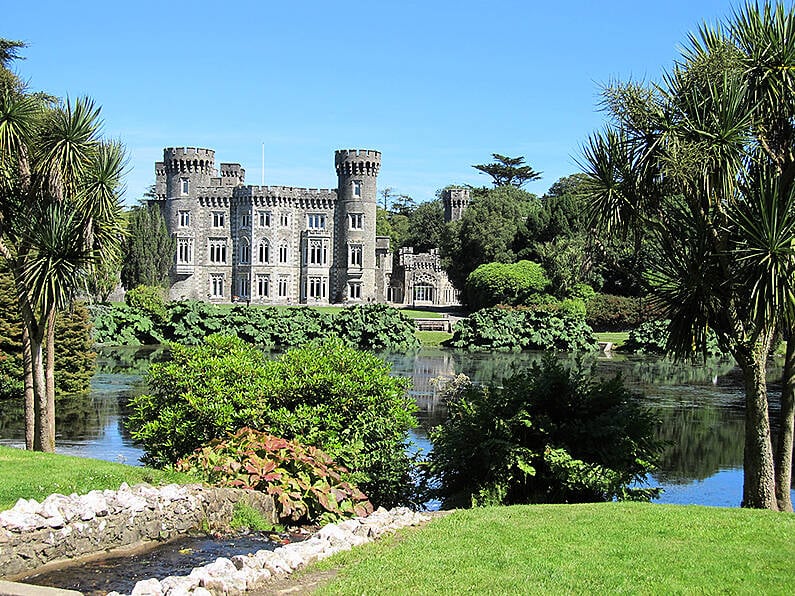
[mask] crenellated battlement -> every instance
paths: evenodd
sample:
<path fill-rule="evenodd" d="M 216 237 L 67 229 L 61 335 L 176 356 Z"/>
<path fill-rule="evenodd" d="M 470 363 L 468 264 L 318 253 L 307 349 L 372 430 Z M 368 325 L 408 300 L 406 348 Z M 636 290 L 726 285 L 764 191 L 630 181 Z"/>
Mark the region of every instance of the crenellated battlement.
<path fill-rule="evenodd" d="M 335 167 L 338 175 L 362 175 L 377 176 L 381 165 L 381 152 L 373 150 L 357 149 L 335 150 Z"/>

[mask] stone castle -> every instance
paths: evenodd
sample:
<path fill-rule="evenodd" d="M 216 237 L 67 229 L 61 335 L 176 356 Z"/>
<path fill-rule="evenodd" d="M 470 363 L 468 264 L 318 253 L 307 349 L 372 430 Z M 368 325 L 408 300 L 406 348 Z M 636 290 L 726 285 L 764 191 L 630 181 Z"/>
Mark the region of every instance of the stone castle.
<path fill-rule="evenodd" d="M 376 181 L 381 163 L 381 152 L 370 150 L 336 150 L 335 165 L 338 181 L 337 189 L 314 189 L 277 186 L 245 185 L 245 170 L 237 163 L 220 163 L 220 175 L 215 166 L 215 152 L 209 148 L 165 148 L 163 162 L 156 162 L 156 195 L 164 214 L 169 231 L 176 240 L 176 255 L 170 278 L 170 298 L 226 302 L 243 301 L 268 304 L 320 304 L 386 302 L 398 305 L 443 306 L 458 304 L 458 296 L 439 263 L 438 251 L 416 255 L 410 247 L 401 249 L 395 267 L 388 237 L 376 236 Z M 469 190 L 453 188 L 443 193 L 446 220 L 458 219 L 469 202 Z"/>

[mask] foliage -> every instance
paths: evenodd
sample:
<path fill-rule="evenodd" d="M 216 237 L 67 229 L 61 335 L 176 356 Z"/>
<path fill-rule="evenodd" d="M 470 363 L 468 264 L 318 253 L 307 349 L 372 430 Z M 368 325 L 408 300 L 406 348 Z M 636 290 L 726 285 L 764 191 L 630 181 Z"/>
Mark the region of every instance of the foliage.
<path fill-rule="evenodd" d="M 410 501 L 414 488 L 410 478 L 411 460 L 405 451 L 408 430 L 415 425 L 415 402 L 406 394 L 408 380 L 389 376 L 389 365 L 375 356 L 349 347 L 339 338 L 331 338 L 288 351 L 277 359 L 269 360 L 261 352 L 237 338 L 213 335 L 197 346 L 173 345 L 171 361 L 152 365 L 148 376 L 150 393 L 132 398 L 128 426 L 134 439 L 146 450 L 145 461 L 160 466 L 171 464 L 212 440 L 244 427 L 250 427 L 322 449 L 352 473 L 352 478 L 377 504 L 386 506 Z"/>
<path fill-rule="evenodd" d="M 587 321 L 590 326 L 596 330 L 626 330 L 637 326 L 648 317 L 649 311 L 648 301 L 644 308 L 643 300 L 637 298 L 604 294 L 596 294 L 586 301 Z"/>
<path fill-rule="evenodd" d="M 672 352 L 668 344 L 670 337 L 670 320 L 651 320 L 641 324 L 636 328 L 630 331 L 628 339 L 622 346 L 622 350 L 643 354 L 664 354 Z M 717 338 L 714 333 L 708 333 L 706 342 L 701 346 L 694 346 L 689 357 L 725 357 L 718 344 Z"/>
<path fill-rule="evenodd" d="M 151 286 L 163 285 L 167 281 L 169 269 L 174 257 L 175 241 L 169 233 L 159 205 L 153 202 L 133 207 L 128 216 L 128 235 L 123 247 L 124 259 L 121 271 L 121 282 L 128 291 L 140 285 Z"/>
<path fill-rule="evenodd" d="M 660 491 L 632 487 L 645 480 L 660 449 L 653 439 L 655 419 L 624 386 L 620 376 L 609 380 L 594 380 L 580 364 L 568 370 L 553 355 L 548 355 L 539 363 L 534 363 L 528 371 L 503 380 L 502 386 L 477 386 L 461 378 L 442 391 L 448 410 L 448 419 L 431 433 L 433 449 L 429 459 L 429 469 L 433 479 L 438 481 L 438 495 L 446 506 L 556 502 L 576 502 L 622 500 L 648 500 Z"/>
<path fill-rule="evenodd" d="M 194 475 L 211 484 L 261 491 L 273 496 L 278 508 L 280 518 L 293 522 L 332 523 L 348 517 L 369 515 L 374 509 L 366 496 L 354 486 L 344 480 L 347 470 L 335 464 L 333 460 L 319 449 L 248 428 L 243 428 L 223 440 L 217 439 L 176 464 L 176 470 Z"/>
<path fill-rule="evenodd" d="M 126 305 L 143 311 L 156 318 L 163 319 L 166 315 L 166 311 L 165 290 L 159 286 L 138 285 L 126 292 L 124 299 Z"/>
<path fill-rule="evenodd" d="M 353 345 L 361 347 L 374 351 L 397 352 L 406 352 L 419 347 L 419 342 L 415 335 L 415 324 L 405 313 L 383 304 L 368 304 L 342 309 L 334 317 L 332 323 L 333 332 Z"/>
<path fill-rule="evenodd" d="M 138 308 L 123 304 L 93 304 L 88 307 L 93 327 L 93 339 L 97 344 L 118 345 L 127 345 L 132 346 L 163 343 L 164 337 L 160 329 L 150 314 Z"/>
<path fill-rule="evenodd" d="M 80 302 L 74 302 L 70 310 L 58 313 L 56 320 L 55 343 L 55 377 L 56 393 L 82 393 L 89 390 L 90 382 L 95 370 L 96 358 L 96 353 L 92 350 L 93 342 L 89 312 L 84 303 Z"/>
<path fill-rule="evenodd" d="M 552 313 L 540 310 L 505 308 L 488 308 L 477 311 L 455 324 L 454 335 L 448 345 L 473 350 L 557 350 L 573 352 L 594 350 L 597 344 L 591 329 L 586 324 L 583 316 L 564 312 Z"/>
<path fill-rule="evenodd" d="M 510 185 L 519 188 L 529 181 L 539 180 L 541 177 L 541 173 L 537 172 L 530 166 L 525 164 L 525 157 L 509 157 L 494 153 L 492 155 L 494 162 L 487 164 L 472 165 L 472 167 L 490 176 L 495 187 Z"/>
<path fill-rule="evenodd" d="M 530 261 L 523 260 L 511 264 L 497 263 L 491 263 L 480 265 L 467 277 L 465 289 L 466 302 L 471 309 L 477 309 L 494 306 L 500 304 L 516 306 L 525 304 L 532 295 L 543 292 L 549 286 L 550 282 L 541 266 Z"/>
<path fill-rule="evenodd" d="M 440 247 L 445 227 L 443 202 L 439 199 L 421 203 L 412 210 L 408 218 L 407 236 L 402 241 L 402 246 L 413 246 L 416 253 L 427 252 L 431 249 Z"/>

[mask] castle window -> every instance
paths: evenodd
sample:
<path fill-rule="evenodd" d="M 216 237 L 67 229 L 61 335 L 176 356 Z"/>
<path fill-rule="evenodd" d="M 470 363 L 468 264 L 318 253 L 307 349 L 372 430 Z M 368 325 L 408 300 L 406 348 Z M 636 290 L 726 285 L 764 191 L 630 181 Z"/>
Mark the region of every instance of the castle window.
<path fill-rule="evenodd" d="M 177 238 L 177 264 L 193 264 L 193 238 Z"/>
<path fill-rule="evenodd" d="M 190 210 L 179 210 L 179 227 L 185 227 L 190 226 Z"/>
<path fill-rule="evenodd" d="M 327 265 L 327 245 L 321 240 L 310 240 L 308 244 L 306 258 L 306 263 L 310 265 Z"/>
<path fill-rule="evenodd" d="M 353 184 L 353 196 L 359 198 L 362 196 L 362 187 L 361 189 L 362 183 L 358 180 L 354 180 L 352 184 Z"/>
<path fill-rule="evenodd" d="M 258 211 L 258 223 L 259 227 L 271 227 L 271 211 Z"/>
<path fill-rule="evenodd" d="M 210 263 L 226 263 L 227 240 L 223 238 L 209 239 L 209 259 Z"/>
<path fill-rule="evenodd" d="M 286 242 L 282 242 L 279 246 L 279 263 L 288 263 L 289 253 L 288 246 Z"/>
<path fill-rule="evenodd" d="M 277 287 L 278 285 L 278 297 L 286 297 L 288 294 L 288 281 L 287 277 L 279 277 Z"/>
<path fill-rule="evenodd" d="M 324 230 L 326 226 L 326 214 L 307 214 L 307 228 L 311 230 Z"/>
<path fill-rule="evenodd" d="M 325 298 L 327 286 L 326 279 L 321 277 L 310 277 L 308 281 L 308 297 L 316 299 Z"/>
<path fill-rule="evenodd" d="M 258 263 L 270 263 L 270 245 L 269 240 L 265 239 L 260 242 L 258 246 Z"/>
<path fill-rule="evenodd" d="M 225 212 L 221 211 L 212 211 L 212 227 L 225 227 Z"/>
<path fill-rule="evenodd" d="M 280 214 L 280 226 L 283 227 L 289 227 L 290 225 L 290 214 L 286 212 L 284 212 Z"/>
<path fill-rule="evenodd" d="M 223 298 L 224 294 L 224 274 L 210 274 L 210 298 Z"/>
<path fill-rule="evenodd" d="M 361 283 L 356 282 L 348 283 L 348 287 L 349 291 L 348 294 L 350 299 L 355 300 L 361 300 Z"/>
<path fill-rule="evenodd" d="M 257 277 L 257 295 L 260 297 L 268 297 L 270 294 L 270 275 L 258 274 Z"/>
<path fill-rule="evenodd" d="M 363 246 L 360 244 L 349 244 L 349 266 L 354 267 L 362 267 L 362 260 Z"/>
<path fill-rule="evenodd" d="M 251 257 L 251 251 L 249 242 L 247 238 L 243 238 L 240 242 L 240 264 L 246 264 L 250 263 Z"/>
<path fill-rule="evenodd" d="M 250 295 L 250 277 L 247 275 L 242 275 L 238 277 L 238 297 L 248 298 Z"/>
<path fill-rule="evenodd" d="M 182 177 L 184 178 L 180 178 L 180 193 L 183 195 L 187 195 L 189 192 L 189 179 L 186 177 Z"/>
<path fill-rule="evenodd" d="M 250 227 L 251 223 L 251 215 L 249 214 L 243 214 L 240 220 L 240 224 L 242 228 L 246 228 Z"/>
<path fill-rule="evenodd" d="M 349 229 L 354 230 L 359 230 L 363 229 L 363 213 L 351 213 L 348 215 L 349 219 Z"/>
<path fill-rule="evenodd" d="M 415 301 L 426 301 L 433 302 L 434 287 L 430 284 L 426 283 L 420 283 L 414 285 L 414 297 Z"/>

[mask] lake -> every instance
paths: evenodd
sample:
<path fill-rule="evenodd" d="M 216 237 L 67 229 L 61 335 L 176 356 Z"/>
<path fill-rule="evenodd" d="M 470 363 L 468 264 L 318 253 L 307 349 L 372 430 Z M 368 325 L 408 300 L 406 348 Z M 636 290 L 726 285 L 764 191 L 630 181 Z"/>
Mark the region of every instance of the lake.
<path fill-rule="evenodd" d="M 658 436 L 668 443 L 659 471 L 650 484 L 664 487 L 664 494 L 656 502 L 738 507 L 742 494 L 743 398 L 742 380 L 738 370 L 729 362 L 714 361 L 702 366 L 683 365 L 655 357 L 588 356 L 587 363 L 595 365 L 596 374 L 607 377 L 621 372 L 627 385 L 640 393 L 645 404 L 656 412 L 662 420 Z M 99 349 L 97 370 L 90 394 L 60 398 L 57 403 L 57 452 L 137 465 L 141 452 L 124 428 L 125 405 L 130 396 L 145 390 L 142 378 L 150 362 L 166 356 L 162 348 L 123 348 Z M 412 436 L 418 448 L 428 450 L 427 430 L 444 418 L 444 409 L 431 379 L 463 373 L 478 382 L 493 383 L 541 358 L 539 353 L 475 353 L 436 349 L 423 349 L 411 355 L 385 355 L 395 374 L 413 379 L 412 394 L 418 403 L 420 426 Z M 0 401 L 0 444 L 18 446 L 24 445 L 24 418 L 21 403 Z M 776 380 L 781 371 L 772 365 L 769 379 Z M 777 407 L 775 392 L 777 388 L 774 383 L 771 387 L 772 407 Z"/>

